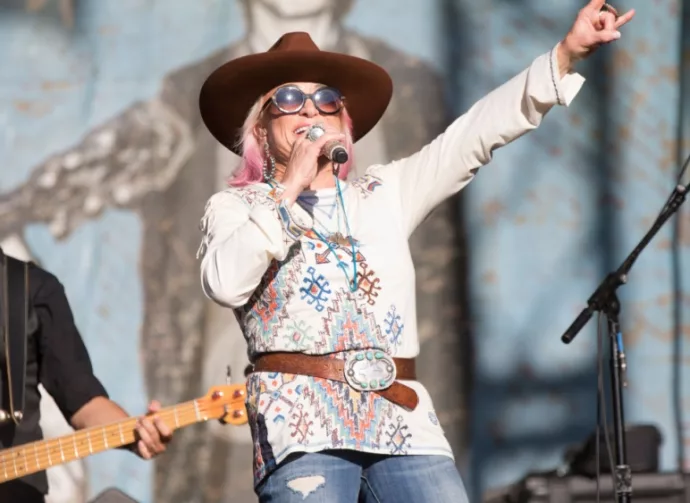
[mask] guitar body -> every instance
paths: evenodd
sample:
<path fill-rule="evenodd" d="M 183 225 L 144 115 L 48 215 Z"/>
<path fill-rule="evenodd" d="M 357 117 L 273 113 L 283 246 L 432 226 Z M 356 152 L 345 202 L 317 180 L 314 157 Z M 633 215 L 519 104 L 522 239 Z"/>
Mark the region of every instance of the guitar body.
<path fill-rule="evenodd" d="M 25 444 L 0 451 L 0 484 L 65 463 L 84 458 L 97 453 L 131 444 L 136 441 L 135 430 L 137 418 L 131 417 L 119 422 L 81 430 L 69 435 Z M 212 387 L 204 397 L 163 409 L 150 417 L 160 417 L 172 430 L 213 419 L 217 419 L 226 424 L 241 425 L 247 422 L 247 415 L 245 406 L 246 388 L 243 384 Z M 135 501 L 130 499 L 97 499 L 98 503 L 126 503 Z M 106 498 L 111 498 L 107 490 L 101 495 Z M 115 498 L 116 493 L 110 493 Z"/>

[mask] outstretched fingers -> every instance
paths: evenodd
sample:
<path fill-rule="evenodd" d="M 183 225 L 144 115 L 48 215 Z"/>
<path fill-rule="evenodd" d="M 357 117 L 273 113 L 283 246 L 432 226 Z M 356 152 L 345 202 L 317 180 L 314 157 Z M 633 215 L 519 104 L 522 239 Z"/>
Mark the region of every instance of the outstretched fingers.
<path fill-rule="evenodd" d="M 616 29 L 619 28 L 627 23 L 633 18 L 635 14 L 635 11 L 636 10 L 632 9 L 620 16 L 616 19 L 615 26 L 614 26 Z"/>

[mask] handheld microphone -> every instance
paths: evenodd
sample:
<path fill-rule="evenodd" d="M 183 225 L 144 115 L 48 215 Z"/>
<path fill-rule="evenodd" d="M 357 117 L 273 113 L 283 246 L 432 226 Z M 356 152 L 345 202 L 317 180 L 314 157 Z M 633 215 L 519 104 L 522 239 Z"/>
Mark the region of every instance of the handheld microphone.
<path fill-rule="evenodd" d="M 333 140 L 326 143 L 322 150 L 323 155 L 336 164 L 343 164 L 347 162 L 349 157 L 346 149 L 341 142 Z M 314 124 L 306 131 L 306 138 L 313 142 L 320 137 L 326 132 L 322 124 Z"/>

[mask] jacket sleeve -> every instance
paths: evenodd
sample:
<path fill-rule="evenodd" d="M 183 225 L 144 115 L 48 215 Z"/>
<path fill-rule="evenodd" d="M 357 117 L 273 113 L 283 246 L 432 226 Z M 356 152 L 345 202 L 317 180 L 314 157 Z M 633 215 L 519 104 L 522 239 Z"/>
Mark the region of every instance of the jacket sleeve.
<path fill-rule="evenodd" d="M 313 224 L 310 215 L 296 203 L 289 208 L 269 197 L 250 205 L 233 188 L 216 194 L 209 199 L 201 223 L 203 237 L 198 256 L 201 260 L 201 277 L 202 289 L 207 297 L 226 307 L 237 308 L 245 304 L 252 295 L 273 260 L 282 261 L 286 259 L 290 249 Z"/>
<path fill-rule="evenodd" d="M 458 192 L 473 179 L 480 167 L 490 162 L 494 151 L 539 126 L 547 112 L 555 105 L 569 106 L 585 80 L 575 73 L 559 78 L 557 52 L 555 47 L 551 52 L 538 57 L 528 68 L 478 101 L 464 114 L 455 120 L 443 133 L 417 153 L 407 158 L 384 165 L 372 166 L 369 173 L 394 186 L 399 199 L 396 203 L 402 216 L 408 236 L 439 203 Z"/>

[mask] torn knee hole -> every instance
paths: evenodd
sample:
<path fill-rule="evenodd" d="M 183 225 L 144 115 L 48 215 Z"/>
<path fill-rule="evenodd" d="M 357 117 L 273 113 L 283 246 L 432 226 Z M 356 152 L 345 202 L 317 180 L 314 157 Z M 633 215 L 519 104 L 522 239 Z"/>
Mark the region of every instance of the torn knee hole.
<path fill-rule="evenodd" d="M 287 487 L 294 492 L 301 495 L 304 500 L 311 494 L 321 487 L 325 485 L 325 477 L 318 475 L 311 476 L 297 477 L 287 481 Z"/>

